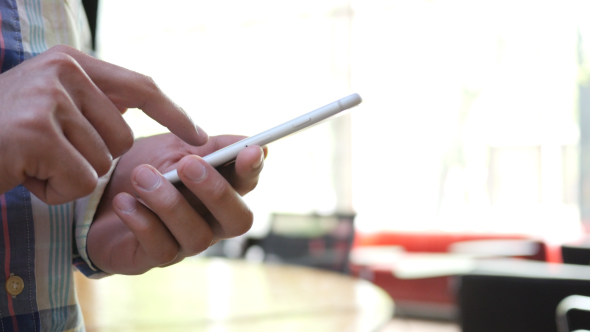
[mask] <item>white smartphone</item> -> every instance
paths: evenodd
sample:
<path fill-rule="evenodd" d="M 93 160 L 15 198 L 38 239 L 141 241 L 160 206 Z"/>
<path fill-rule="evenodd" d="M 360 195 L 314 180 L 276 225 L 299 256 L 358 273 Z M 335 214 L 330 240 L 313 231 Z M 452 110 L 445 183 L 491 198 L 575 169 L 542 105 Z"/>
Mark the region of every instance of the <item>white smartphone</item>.
<path fill-rule="evenodd" d="M 203 157 L 203 159 L 213 167 L 223 165 L 235 159 L 241 150 L 251 145 L 263 146 L 275 141 L 293 134 L 318 123 L 343 111 L 358 105 L 362 100 L 360 96 L 356 93 L 340 99 L 320 108 L 258 134 L 242 140 Z M 180 181 L 177 170 L 173 170 L 164 174 L 164 177 L 173 183 Z"/>

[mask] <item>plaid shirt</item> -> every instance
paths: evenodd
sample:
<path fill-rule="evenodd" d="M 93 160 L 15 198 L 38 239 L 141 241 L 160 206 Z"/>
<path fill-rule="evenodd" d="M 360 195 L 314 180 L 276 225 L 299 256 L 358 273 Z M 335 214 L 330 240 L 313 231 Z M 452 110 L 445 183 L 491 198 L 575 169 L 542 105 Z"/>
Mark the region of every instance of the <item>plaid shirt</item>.
<path fill-rule="evenodd" d="M 0 196 L 0 286 L 0 321 L 0 331 L 84 331 L 83 319 L 76 297 L 73 274 L 75 266 L 86 275 L 95 278 L 105 275 L 92 267 L 86 253 L 86 236 L 96 207 L 108 180 L 108 175 L 99 180 L 99 185 L 93 194 L 75 202 L 57 206 L 50 206 L 42 202 L 21 186 L 15 188 Z M 43 52 L 54 45 L 65 44 L 86 51 L 90 50 L 90 35 L 83 7 L 80 0 L 0 0 L 0 72 L 6 71 L 22 62 Z"/>

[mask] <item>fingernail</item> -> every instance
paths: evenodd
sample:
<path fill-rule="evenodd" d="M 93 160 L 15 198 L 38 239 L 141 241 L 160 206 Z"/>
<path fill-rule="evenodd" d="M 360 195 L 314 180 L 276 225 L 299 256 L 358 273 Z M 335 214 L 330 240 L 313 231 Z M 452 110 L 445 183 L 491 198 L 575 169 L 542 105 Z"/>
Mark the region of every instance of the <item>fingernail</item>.
<path fill-rule="evenodd" d="M 182 172 L 186 177 L 192 181 L 196 182 L 200 181 L 205 178 L 205 177 L 207 173 L 205 166 L 201 164 L 198 160 L 192 159 L 183 167 Z"/>
<path fill-rule="evenodd" d="M 136 210 L 136 200 L 131 195 L 127 194 L 122 194 L 117 196 L 116 200 L 114 202 L 115 205 L 120 211 L 128 213 Z"/>
<path fill-rule="evenodd" d="M 207 133 L 201 128 L 197 125 L 195 125 L 196 130 L 198 135 L 205 141 L 209 138 Z"/>
<path fill-rule="evenodd" d="M 264 160 L 264 153 L 261 148 L 261 153 L 260 158 L 256 163 L 252 164 L 252 168 L 254 169 L 258 169 L 262 164 Z"/>
<path fill-rule="evenodd" d="M 143 167 L 143 168 L 139 170 L 135 177 L 135 183 L 140 187 L 145 190 L 152 190 L 156 188 L 160 183 L 160 178 L 151 168 L 147 167 Z"/>
<path fill-rule="evenodd" d="M 178 108 L 188 117 L 195 127 L 197 134 L 203 142 L 203 143 L 207 141 L 208 139 L 209 138 L 207 133 L 201 128 L 197 125 L 195 123 L 192 119 L 190 115 L 181 107 Z"/>

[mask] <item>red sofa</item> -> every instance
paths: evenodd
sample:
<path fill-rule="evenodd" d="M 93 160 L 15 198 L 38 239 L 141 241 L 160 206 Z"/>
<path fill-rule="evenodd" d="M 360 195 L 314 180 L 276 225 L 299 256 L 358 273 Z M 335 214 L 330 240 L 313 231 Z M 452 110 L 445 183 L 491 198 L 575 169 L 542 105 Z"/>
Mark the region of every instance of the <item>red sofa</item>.
<path fill-rule="evenodd" d="M 414 279 L 405 279 L 397 278 L 392 271 L 393 267 L 386 264 L 356 265 L 353 260 L 350 264 L 350 270 L 352 275 L 366 279 L 383 288 L 394 299 L 396 306 L 396 315 L 407 316 L 413 316 L 442 319 L 454 319 L 457 309 L 453 286 L 454 276 L 430 277 Z M 512 234 L 481 234 L 430 232 L 379 232 L 381 233 L 368 234 L 356 233 L 353 249 L 365 247 L 386 246 L 397 246 L 402 247 L 405 253 L 445 253 L 449 251 L 449 247 L 457 242 L 495 239 L 504 240 L 532 240 L 524 235 Z M 536 254 L 521 258 L 544 261 L 554 261 L 559 259 L 555 254 L 555 249 L 549 248 L 542 241 L 533 239 L 539 245 Z"/>

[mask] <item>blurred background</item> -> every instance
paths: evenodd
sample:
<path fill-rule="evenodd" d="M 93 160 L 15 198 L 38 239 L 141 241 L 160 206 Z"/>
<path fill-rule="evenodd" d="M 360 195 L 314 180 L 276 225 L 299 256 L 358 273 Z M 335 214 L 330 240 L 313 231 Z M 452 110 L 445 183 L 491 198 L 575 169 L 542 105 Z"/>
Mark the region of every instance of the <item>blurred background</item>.
<path fill-rule="evenodd" d="M 321 213 L 356 212 L 356 226 L 360 231 L 391 230 L 428 230 L 524 233 L 546 236 L 558 242 L 577 235 L 581 227 L 584 169 L 580 157 L 582 122 L 589 71 L 588 48 L 583 39 L 588 23 L 584 14 L 590 5 L 582 1 L 554 2 L 518 1 L 347 1 L 325 0 L 288 3 L 272 1 L 203 1 L 171 0 L 163 7 L 153 0 L 102 0 L 98 28 L 98 57 L 153 77 L 163 90 L 192 116 L 209 134 L 254 134 L 355 91 L 361 94 L 365 102 L 345 116 L 271 145 L 260 187 L 246 198 L 257 215 L 253 233 L 264 234 L 271 212 Z M 167 131 L 156 123 L 133 109 L 125 115 L 138 137 Z"/>
<path fill-rule="evenodd" d="M 356 91 L 365 102 L 345 115 L 269 146 L 269 154 L 258 188 L 245 198 L 255 213 L 255 224 L 246 239 L 266 238 L 277 215 L 354 217 L 355 246 L 374 243 L 362 240 L 376 234 L 512 236 L 541 240 L 546 246 L 557 246 L 583 237 L 590 223 L 590 42 L 589 3 L 584 1 L 541 2 L 531 1 L 324 0 L 284 2 L 266 0 L 236 1 L 167 0 L 165 6 L 154 0 L 100 0 L 97 42 L 98 57 L 150 76 L 211 135 L 228 134 L 252 135 Z M 167 131 L 135 109 L 125 115 L 138 138 Z M 559 261 L 559 256 L 548 251 L 542 259 Z"/>

